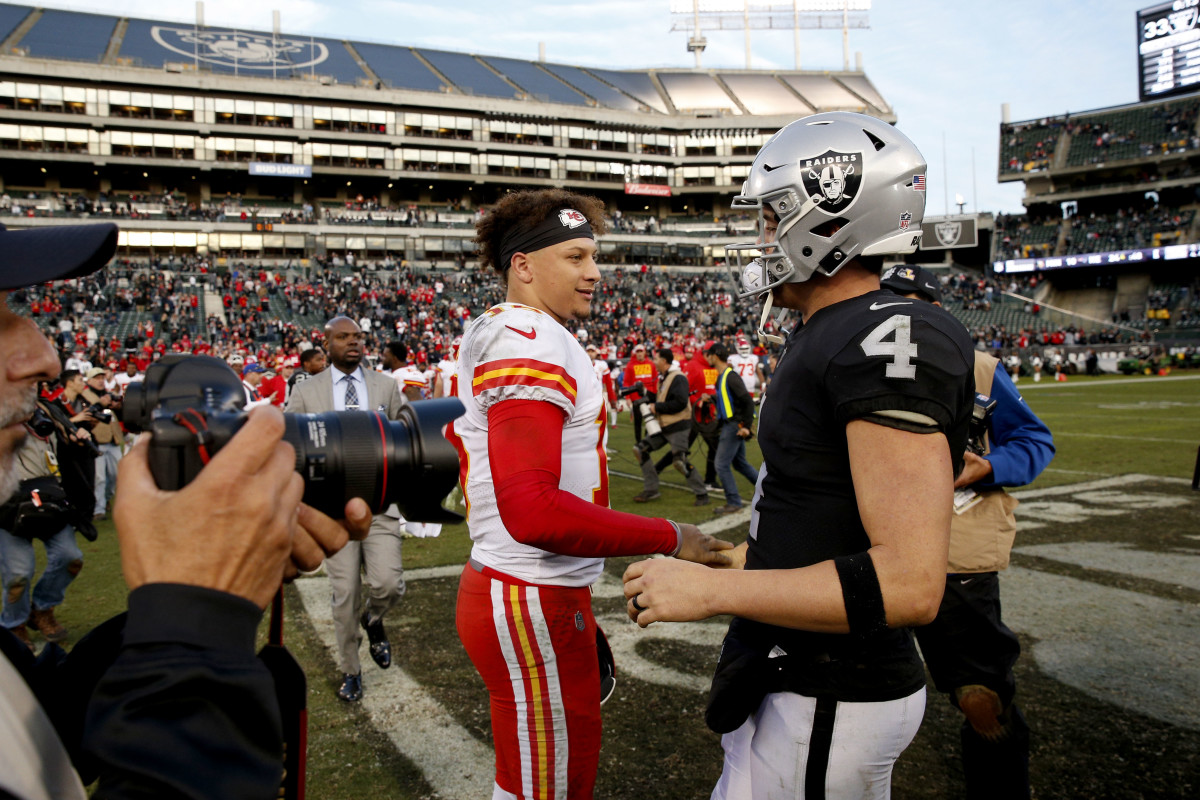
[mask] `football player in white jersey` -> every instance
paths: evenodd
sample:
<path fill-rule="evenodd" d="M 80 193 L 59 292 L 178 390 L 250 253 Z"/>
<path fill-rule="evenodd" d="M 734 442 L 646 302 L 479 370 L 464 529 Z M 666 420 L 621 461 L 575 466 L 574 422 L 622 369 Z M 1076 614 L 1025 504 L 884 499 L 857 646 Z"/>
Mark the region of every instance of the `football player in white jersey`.
<path fill-rule="evenodd" d="M 451 346 L 451 351 L 443 356 L 436 366 L 436 375 L 433 385 L 433 398 L 451 397 L 456 395 L 455 376 L 461 337 L 455 337 Z"/>
<path fill-rule="evenodd" d="M 402 393 L 410 401 L 416 401 L 422 399 L 422 393 L 426 386 L 426 381 L 423 373 L 407 360 L 408 352 L 407 346 L 400 341 L 394 340 L 387 343 L 381 356 L 381 365 L 395 378 Z"/>
<path fill-rule="evenodd" d="M 736 353 L 730 355 L 727 361 L 728 365 L 738 373 L 751 397 L 756 398 L 765 384 L 764 374 L 759 358 L 753 354 L 751 343 L 744 337 L 739 336 L 736 341 Z"/>
<path fill-rule="evenodd" d="M 467 652 L 489 690 L 496 755 L 494 798 L 592 798 L 599 755 L 601 698 L 596 626 L 591 607 L 590 585 L 601 575 L 604 557 L 658 552 L 716 566 L 729 565 L 726 543 L 700 533 L 695 526 L 617 512 L 608 508 L 606 403 L 591 360 L 564 324 L 589 317 L 598 272 L 594 232 L 604 232 L 604 206 L 596 199 L 555 189 L 508 194 L 476 225 L 481 267 L 496 269 L 506 284 L 506 301 L 484 313 L 467 328 L 459 351 L 458 394 L 467 410 L 445 433 L 458 450 L 473 550 L 460 581 L 456 626 Z"/>
<path fill-rule="evenodd" d="M 588 356 L 592 361 L 595 373 L 603 388 L 603 393 L 606 399 L 610 427 L 615 425 L 617 412 L 617 398 L 610 368 L 606 360 L 599 357 L 598 347 L 594 344 L 588 344 L 585 349 Z"/>

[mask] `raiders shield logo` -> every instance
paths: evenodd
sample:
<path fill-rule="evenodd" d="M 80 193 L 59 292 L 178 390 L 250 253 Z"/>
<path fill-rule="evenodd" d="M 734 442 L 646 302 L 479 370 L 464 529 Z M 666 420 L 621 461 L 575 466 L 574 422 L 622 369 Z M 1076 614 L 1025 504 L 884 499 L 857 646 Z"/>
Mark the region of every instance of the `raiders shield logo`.
<path fill-rule="evenodd" d="M 934 227 L 936 236 L 941 244 L 947 248 L 952 247 L 959 242 L 962 232 L 962 223 L 957 221 L 945 221 L 937 223 Z"/>
<path fill-rule="evenodd" d="M 831 215 L 836 215 L 853 205 L 858 196 L 863 176 L 862 167 L 862 153 L 845 153 L 829 150 L 820 156 L 801 160 L 801 179 L 806 195 L 817 204 L 817 208 Z"/>
<path fill-rule="evenodd" d="M 237 31 L 199 30 L 192 28 L 176 28 L 164 26 L 152 26 L 151 35 L 158 44 L 189 61 L 194 59 L 207 63 L 237 70 L 295 70 L 315 66 L 325 61 L 329 54 L 325 44 L 309 40 L 274 37 L 270 35 Z"/>
<path fill-rule="evenodd" d="M 573 229 L 582 225 L 587 224 L 587 219 L 582 213 L 572 209 L 562 209 L 559 213 L 559 218 L 562 225 L 570 229 Z"/>

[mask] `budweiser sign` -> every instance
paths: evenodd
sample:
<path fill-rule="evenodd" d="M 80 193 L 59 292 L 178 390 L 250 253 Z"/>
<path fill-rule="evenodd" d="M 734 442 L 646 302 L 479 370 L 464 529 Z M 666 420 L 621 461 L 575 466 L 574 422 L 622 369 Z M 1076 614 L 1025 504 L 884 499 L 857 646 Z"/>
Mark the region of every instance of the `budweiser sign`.
<path fill-rule="evenodd" d="M 625 193 L 631 195 L 643 195 L 663 197 L 671 197 L 671 188 L 665 185 L 636 183 L 625 183 Z"/>

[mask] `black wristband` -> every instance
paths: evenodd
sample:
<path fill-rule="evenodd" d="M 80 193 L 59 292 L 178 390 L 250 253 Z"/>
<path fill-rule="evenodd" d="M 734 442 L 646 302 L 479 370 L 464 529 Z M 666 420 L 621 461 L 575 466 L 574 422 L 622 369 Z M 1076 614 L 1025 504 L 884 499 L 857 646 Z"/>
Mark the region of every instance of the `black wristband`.
<path fill-rule="evenodd" d="M 853 555 L 837 557 L 834 562 L 841 584 L 847 619 L 852 634 L 866 637 L 888 629 L 882 595 L 873 561 L 867 551 Z"/>

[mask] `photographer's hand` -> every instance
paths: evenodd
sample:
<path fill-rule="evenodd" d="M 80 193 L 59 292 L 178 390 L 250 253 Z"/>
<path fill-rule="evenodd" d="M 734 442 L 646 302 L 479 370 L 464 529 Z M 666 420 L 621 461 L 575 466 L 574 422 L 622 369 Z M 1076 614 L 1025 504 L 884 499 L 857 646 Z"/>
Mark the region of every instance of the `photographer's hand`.
<path fill-rule="evenodd" d="M 365 539 L 369 530 L 372 518 L 368 505 L 361 498 L 352 498 L 346 505 L 343 520 L 335 520 L 306 504 L 300 504 L 297 511 L 298 528 L 295 535 L 290 562 L 285 569 L 285 580 L 291 580 L 301 571 L 310 571 L 316 569 L 326 557 L 338 552 L 348 541 Z"/>
<path fill-rule="evenodd" d="M 175 583 L 201 586 L 244 597 L 262 609 L 271 601 L 291 560 L 298 519 L 298 509 L 304 488 L 302 479 L 294 470 L 294 450 L 281 441 L 285 424 L 282 413 L 270 406 L 254 409 L 242 429 L 219 451 L 193 482 L 176 492 L 159 490 L 148 467 L 148 437 L 141 437 L 120 463 L 114 517 L 120 540 L 123 572 L 130 590 L 149 583 Z"/>
<path fill-rule="evenodd" d="M 992 464 L 986 459 L 970 451 L 964 451 L 964 467 L 954 484 L 954 488 L 961 488 L 990 478 L 993 472 Z"/>

